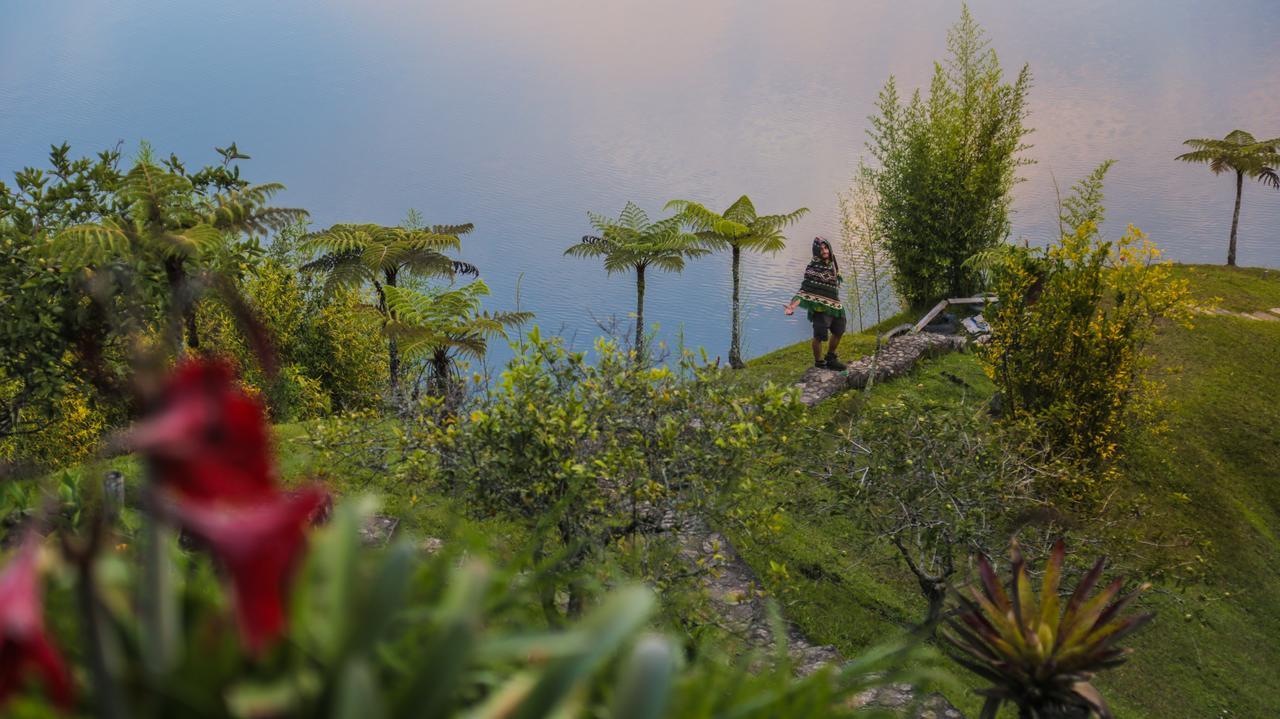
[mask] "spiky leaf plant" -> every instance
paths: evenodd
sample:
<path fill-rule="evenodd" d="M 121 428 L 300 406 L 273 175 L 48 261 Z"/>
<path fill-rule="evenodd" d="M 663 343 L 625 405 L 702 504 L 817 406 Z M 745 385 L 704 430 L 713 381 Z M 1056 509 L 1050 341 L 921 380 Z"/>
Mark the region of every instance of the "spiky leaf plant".
<path fill-rule="evenodd" d="M 1004 701 L 1017 705 L 1020 718 L 1039 719 L 1099 716 L 1105 719 L 1112 716 L 1099 691 L 1089 682 L 1096 672 L 1123 664 L 1131 650 L 1115 644 L 1153 617 L 1148 613 L 1120 617 L 1122 611 L 1150 584 L 1140 585 L 1137 590 L 1116 600 L 1125 580 L 1117 578 L 1093 597 L 1089 597 L 1102 574 L 1105 559 L 1100 558 L 1082 578 L 1064 608 L 1060 608 L 1059 588 L 1065 555 L 1065 545 L 1060 539 L 1054 546 L 1045 569 L 1039 596 L 1033 591 L 1024 560 L 1016 540 L 1011 544 L 1011 582 L 1007 591 L 986 557 L 978 556 L 979 585 L 971 588 L 972 600 L 960 594 L 958 611 L 942 635 L 963 654 L 956 661 L 994 684 L 978 692 L 987 697 L 980 719 L 993 719 Z"/>

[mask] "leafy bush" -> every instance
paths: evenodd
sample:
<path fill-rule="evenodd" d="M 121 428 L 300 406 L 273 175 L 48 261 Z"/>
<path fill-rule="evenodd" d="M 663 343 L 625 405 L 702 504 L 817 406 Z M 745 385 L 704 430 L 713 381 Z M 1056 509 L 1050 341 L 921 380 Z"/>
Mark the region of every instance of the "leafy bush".
<path fill-rule="evenodd" d="M 1078 184 L 1064 204 L 1061 218 L 1064 230 L 1060 240 L 1042 249 L 1012 248 L 986 257 L 993 270 L 993 289 L 1000 301 L 985 314 L 993 333 L 982 354 L 987 371 L 996 384 L 1007 416 L 1028 420 L 1061 449 L 1092 463 L 1114 458 L 1130 421 L 1151 409 L 1155 386 L 1143 371 L 1147 361 L 1143 351 L 1162 317 L 1185 321 L 1189 315 L 1187 282 L 1173 278 L 1171 265 L 1159 261 L 1160 251 L 1133 225 L 1115 243 L 1099 239 L 1098 226 L 1103 217 L 1102 184 L 1108 162 Z"/>
<path fill-rule="evenodd" d="M 633 573 L 662 585 L 674 573 L 663 568 L 672 557 L 676 533 L 688 520 L 733 522 L 752 531 L 762 531 L 772 522 L 780 488 L 768 478 L 801 415 L 792 391 L 771 386 L 749 391 L 738 390 L 718 379 L 719 370 L 698 363 L 687 353 L 676 368 L 638 366 L 612 342 L 598 342 L 593 365 L 583 353 L 567 352 L 559 341 L 543 339 L 535 329 L 488 396 L 470 413 L 443 427 L 439 461 L 444 485 L 471 503 L 479 513 L 512 515 L 553 529 L 543 553 L 565 552 L 574 569 L 611 548 L 623 549 Z M 576 613 L 585 597 L 580 587 L 570 587 L 569 614 Z"/>
<path fill-rule="evenodd" d="M 304 229 L 297 226 L 279 234 L 263 259 L 237 270 L 243 275 L 239 285 L 241 295 L 230 299 L 244 303 L 254 314 L 261 334 L 271 338 L 281 371 L 272 380 L 260 369 L 253 346 L 227 298 L 212 297 L 199 305 L 196 324 L 206 352 L 231 359 L 245 382 L 263 396 L 276 423 L 327 417 L 332 411 L 354 411 L 378 406 L 386 380 L 386 365 L 381 360 L 382 343 L 377 335 L 379 321 L 366 307 L 358 289 L 341 289 L 328 294 L 314 277 L 297 270 L 302 261 L 298 245 Z"/>
<path fill-rule="evenodd" d="M 927 97 L 917 92 L 904 104 L 892 76 L 878 97 L 878 115 L 871 118 L 869 149 L 879 163 L 875 182 L 879 197 L 879 218 L 887 247 L 892 257 L 898 291 L 911 306 L 922 306 L 941 298 L 969 295 L 979 288 L 977 276 L 964 262 L 975 253 L 1000 243 L 1009 233 L 1008 214 L 1017 167 L 1030 161 L 1018 157 L 1029 129 L 1024 125 L 1030 73 L 1025 65 L 1014 82 L 1005 83 L 998 59 L 966 7 L 958 23 L 948 32 L 949 61 L 937 64 Z"/>
<path fill-rule="evenodd" d="M 926 402 L 906 400 L 870 409 L 839 433 L 834 463 L 826 460 L 821 471 L 831 476 L 842 510 L 892 543 L 915 579 L 928 606 L 922 625 L 931 629 L 941 620 L 946 596 L 953 583 L 965 575 L 964 555 L 987 552 L 1004 544 L 1020 525 L 1045 510 L 1043 484 L 1063 479 L 1071 470 L 1054 462 L 1010 432 L 993 427 L 981 405 L 971 403 L 939 408 Z"/>

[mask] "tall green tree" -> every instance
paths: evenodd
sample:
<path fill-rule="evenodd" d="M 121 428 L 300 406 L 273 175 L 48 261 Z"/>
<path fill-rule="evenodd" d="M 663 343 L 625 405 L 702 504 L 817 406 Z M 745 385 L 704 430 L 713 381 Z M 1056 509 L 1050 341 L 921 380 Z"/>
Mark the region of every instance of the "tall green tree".
<path fill-rule="evenodd" d="M 1177 156 L 1177 160 L 1194 163 L 1207 163 L 1214 174 L 1220 174 L 1227 171 L 1234 172 L 1236 177 L 1236 192 L 1227 259 L 1228 266 L 1235 266 L 1237 254 L 1237 234 L 1244 177 L 1252 178 L 1280 190 L 1280 176 L 1276 168 L 1280 166 L 1280 137 L 1258 141 L 1248 132 L 1236 128 L 1222 139 L 1196 138 L 1185 140 L 1183 144 L 1194 149 L 1190 152 Z"/>
<path fill-rule="evenodd" d="M 917 90 L 907 102 L 899 96 L 895 80 L 891 76 L 877 100 L 878 114 L 871 117 L 868 148 L 879 164 L 876 174 L 880 222 L 893 261 L 898 291 L 911 306 L 926 305 L 942 297 L 972 294 L 981 282 L 978 273 L 964 264 L 967 258 L 1004 240 L 1010 232 L 1009 210 L 1018 167 L 1031 161 L 1018 156 L 1026 148 L 1026 98 L 1032 77 L 1025 64 L 1014 81 L 1006 83 L 997 55 L 965 6 L 958 23 L 947 33 L 948 60 L 937 65 L 926 97 Z"/>
<path fill-rule="evenodd" d="M 808 208 L 800 208 L 788 214 L 759 216 L 750 198 L 744 194 L 722 213 L 717 213 L 698 203 L 686 200 L 673 200 L 667 204 L 667 209 L 675 209 L 695 231 L 698 238 L 707 245 L 716 249 L 730 248 L 731 252 L 732 296 L 731 337 L 728 362 L 735 369 L 746 367 L 741 357 L 740 267 L 743 250 L 774 254 L 785 247 L 786 237 L 781 233 L 784 228 L 795 223 L 808 212 Z"/>
<path fill-rule="evenodd" d="M 636 278 L 636 306 L 635 349 L 638 362 L 645 362 L 644 327 L 644 303 L 646 271 L 651 267 L 670 272 L 679 272 L 684 269 L 686 260 L 708 254 L 708 250 L 700 246 L 698 237 L 684 230 L 685 219 L 678 215 L 652 222 L 641 208 L 628 201 L 617 219 L 593 213 L 588 213 L 591 224 L 599 234 L 583 236 L 582 241 L 566 249 L 564 254 L 579 257 L 602 257 L 608 274 L 634 270 Z"/>
<path fill-rule="evenodd" d="M 396 319 L 388 300 L 388 289 L 401 287 L 412 278 L 452 278 L 459 274 L 478 276 L 478 269 L 470 264 L 449 258 L 442 251 L 461 248 L 460 236 L 474 230 L 474 224 L 422 226 L 417 214 L 412 212 L 405 226 L 385 226 L 374 224 L 335 224 L 327 230 L 313 235 L 307 246 L 324 254 L 303 266 L 304 271 L 323 272 L 326 276 L 326 287 L 330 290 L 345 287 L 372 285 L 377 297 L 376 309 L 381 316 L 388 347 L 389 397 L 394 401 L 398 398 L 403 371 L 399 339 L 394 331 L 389 331 Z"/>

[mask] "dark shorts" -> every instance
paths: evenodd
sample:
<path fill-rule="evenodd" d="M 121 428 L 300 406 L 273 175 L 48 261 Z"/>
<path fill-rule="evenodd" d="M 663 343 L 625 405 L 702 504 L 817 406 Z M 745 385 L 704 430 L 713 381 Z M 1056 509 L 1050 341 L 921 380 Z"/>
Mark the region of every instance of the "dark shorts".
<path fill-rule="evenodd" d="M 828 339 L 828 332 L 837 336 L 841 336 L 845 333 L 846 327 L 846 319 L 843 315 L 838 317 L 825 312 L 815 312 L 812 317 L 813 333 L 814 338 L 820 341 L 824 341 Z"/>

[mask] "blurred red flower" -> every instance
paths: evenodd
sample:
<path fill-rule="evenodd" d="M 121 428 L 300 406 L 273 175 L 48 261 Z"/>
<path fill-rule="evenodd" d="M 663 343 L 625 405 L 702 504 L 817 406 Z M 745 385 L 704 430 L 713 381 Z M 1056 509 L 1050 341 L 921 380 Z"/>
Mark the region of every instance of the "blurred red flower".
<path fill-rule="evenodd" d="M 166 385 L 162 405 L 126 435 L 128 447 L 146 454 L 159 487 L 163 513 L 202 543 L 222 567 L 233 596 L 243 644 L 251 653 L 259 653 L 285 632 L 287 599 L 294 571 L 305 548 L 307 528 L 325 515 L 332 500 L 320 486 L 286 494 L 278 487 L 265 412 L 261 404 L 237 385 L 232 367 L 223 361 L 199 358 L 183 362 Z"/>
<path fill-rule="evenodd" d="M 60 655 L 44 630 L 37 563 L 37 546 L 34 539 L 28 539 L 16 556 L 0 575 L 0 707 L 21 688 L 25 675 L 33 671 L 41 674 L 46 691 L 51 699 L 64 710 L 72 708 L 73 692 L 69 673 Z"/>
<path fill-rule="evenodd" d="M 126 436 L 125 442 L 130 449 L 145 453 L 160 484 L 193 499 L 214 499 L 227 502 L 255 501 L 271 497 L 275 492 L 275 474 L 264 407 L 237 385 L 231 366 L 221 360 L 191 359 L 180 365 L 166 384 L 163 403 L 157 411 L 134 427 Z"/>
<path fill-rule="evenodd" d="M 243 643 L 252 653 L 258 653 L 281 635 L 285 629 L 287 598 L 294 572 L 305 548 L 306 533 L 314 515 L 328 504 L 329 494 L 321 487 L 311 487 L 294 494 L 277 494 L 268 499 L 251 504 L 235 505 L 179 500 L 170 505 L 169 512 L 185 530 L 203 543 L 224 569 L 232 589 Z"/>

